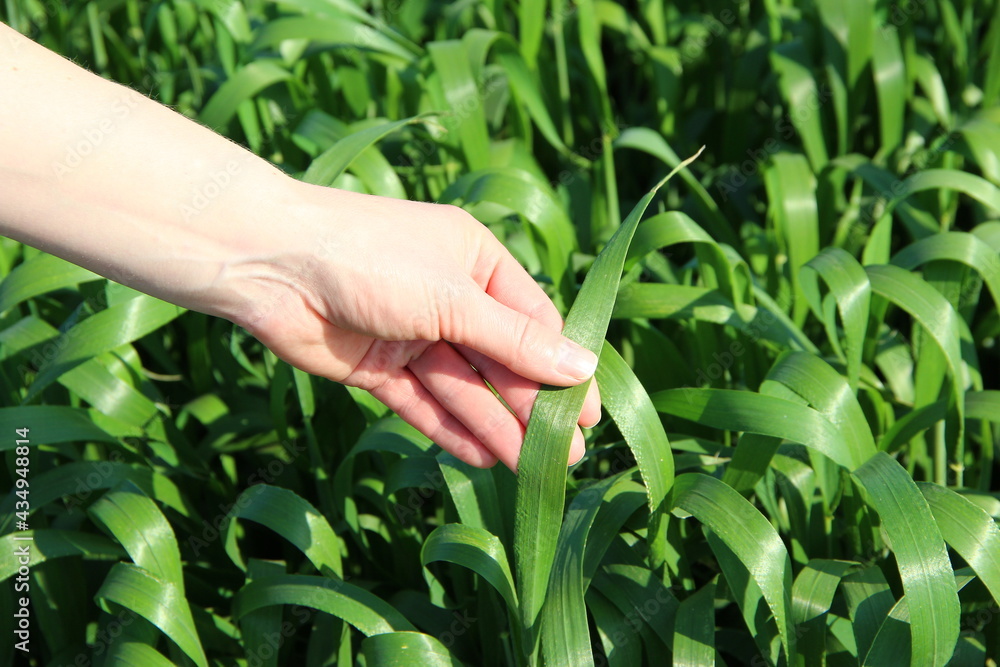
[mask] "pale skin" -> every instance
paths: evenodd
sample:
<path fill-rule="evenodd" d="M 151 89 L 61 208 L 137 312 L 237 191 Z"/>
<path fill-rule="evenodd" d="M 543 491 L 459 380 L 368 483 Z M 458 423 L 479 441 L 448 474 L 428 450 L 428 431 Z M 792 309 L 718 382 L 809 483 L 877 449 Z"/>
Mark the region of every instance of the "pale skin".
<path fill-rule="evenodd" d="M 474 466 L 487 467 L 500 461 L 515 471 L 528 417 L 541 383 L 567 387 L 589 381 L 596 367 L 596 355 L 561 335 L 562 319 L 549 298 L 493 235 L 461 208 L 372 196 L 304 184 L 210 130 L 129 89 L 89 73 L 0 23 L 0 233 L 68 260 L 166 301 L 227 319 L 247 329 L 280 358 L 312 374 L 366 389 L 440 446 Z M 593 381 L 578 424 L 592 427 L 600 418 L 600 401 Z M 584 456 L 584 437 L 578 426 L 570 450 L 569 463 Z M 484 379 L 505 399 L 515 416 L 492 394 Z"/>

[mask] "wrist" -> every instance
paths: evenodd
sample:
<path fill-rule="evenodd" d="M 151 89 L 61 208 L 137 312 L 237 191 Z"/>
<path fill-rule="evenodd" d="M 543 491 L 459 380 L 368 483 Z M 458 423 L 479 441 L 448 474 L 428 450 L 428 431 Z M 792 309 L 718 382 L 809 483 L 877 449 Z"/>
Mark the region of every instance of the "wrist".
<path fill-rule="evenodd" d="M 240 184 L 240 192 L 206 226 L 207 245 L 216 248 L 211 267 L 193 292 L 191 308 L 227 319 L 252 331 L 259 322 L 269 317 L 280 304 L 290 299 L 311 298 L 315 268 L 326 237 L 333 239 L 330 209 L 321 205 L 320 188 L 303 183 L 279 172 L 262 178 L 258 175 Z"/>

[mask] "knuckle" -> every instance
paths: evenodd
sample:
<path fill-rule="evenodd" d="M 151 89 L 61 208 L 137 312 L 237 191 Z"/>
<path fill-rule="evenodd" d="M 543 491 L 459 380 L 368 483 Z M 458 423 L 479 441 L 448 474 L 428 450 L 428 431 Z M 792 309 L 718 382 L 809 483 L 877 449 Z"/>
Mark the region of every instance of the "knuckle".
<path fill-rule="evenodd" d="M 517 358 L 525 363 L 541 356 L 552 356 L 541 346 L 541 337 L 539 336 L 541 325 L 526 314 L 519 313 L 513 322 L 513 338 L 516 342 Z"/>

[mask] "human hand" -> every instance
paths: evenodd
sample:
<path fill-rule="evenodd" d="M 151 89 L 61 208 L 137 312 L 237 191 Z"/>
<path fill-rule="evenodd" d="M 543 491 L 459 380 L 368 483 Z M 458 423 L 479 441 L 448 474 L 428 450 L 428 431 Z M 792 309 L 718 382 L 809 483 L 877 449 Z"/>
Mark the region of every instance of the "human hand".
<path fill-rule="evenodd" d="M 589 380 L 596 366 L 596 356 L 560 334 L 562 319 L 549 298 L 489 230 L 460 208 L 390 199 L 304 185 L 308 214 L 291 216 L 281 235 L 270 240 L 271 254 L 267 262 L 249 261 L 227 267 L 226 278 L 235 290 L 255 296 L 237 320 L 282 359 L 310 373 L 367 390 L 440 446 L 472 465 L 485 468 L 500 460 L 514 471 L 539 383 L 568 386 Z M 578 424 L 592 427 L 600 418 L 600 402 L 595 382 L 591 384 Z M 570 452 L 570 463 L 584 455 L 584 437 L 577 427 Z M 511 414 L 490 390 L 484 378 L 517 414 Z"/>
<path fill-rule="evenodd" d="M 306 371 L 366 389 L 441 446 L 473 465 L 490 466 L 498 459 L 514 470 L 539 382 L 560 385 L 580 384 L 592 375 L 597 359 L 560 335 L 561 320 L 551 301 L 492 235 L 462 209 L 369 196 L 297 182 L 250 152 L 154 101 L 90 73 L 19 35 L 17 42 L 0 38 L 0 117 L 0 232 L 172 303 L 232 320 L 248 329 L 281 358 Z M 73 168 L 53 170 L 96 127 L 104 128 L 101 143 Z M 595 384 L 579 417 L 582 424 L 596 424 L 601 413 Z M 569 457 L 574 462 L 584 455 L 583 434 L 577 428 Z M 482 380 L 486 378 L 518 416 L 511 415 Z M 579 365 L 561 368 L 576 353 Z M 0 23 L 0 37 L 14 32 Z"/>

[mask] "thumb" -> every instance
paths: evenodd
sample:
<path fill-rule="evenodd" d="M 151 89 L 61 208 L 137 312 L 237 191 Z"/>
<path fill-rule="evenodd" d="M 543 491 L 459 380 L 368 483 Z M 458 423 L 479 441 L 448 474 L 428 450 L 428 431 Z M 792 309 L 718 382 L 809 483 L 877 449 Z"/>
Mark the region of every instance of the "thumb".
<path fill-rule="evenodd" d="M 521 376 L 536 382 L 560 386 L 578 385 L 593 376 L 598 362 L 596 355 L 535 318 L 504 305 L 482 291 L 469 290 L 465 299 L 455 301 L 456 308 L 445 319 L 452 324 L 451 331 L 442 331 L 442 337 L 452 342 L 464 345 L 490 357 Z"/>

